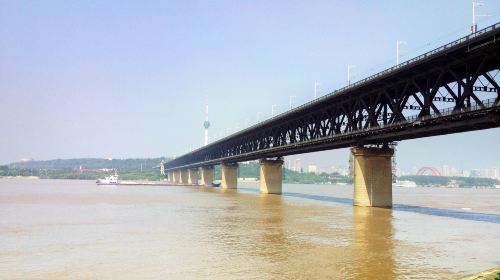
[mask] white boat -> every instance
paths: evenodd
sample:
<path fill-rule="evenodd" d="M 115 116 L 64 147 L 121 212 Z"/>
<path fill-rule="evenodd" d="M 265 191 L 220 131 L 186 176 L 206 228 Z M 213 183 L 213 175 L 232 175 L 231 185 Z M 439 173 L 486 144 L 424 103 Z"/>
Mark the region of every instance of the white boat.
<path fill-rule="evenodd" d="M 221 181 L 219 180 L 214 180 L 211 185 L 213 187 L 219 187 L 221 185 Z"/>
<path fill-rule="evenodd" d="M 119 184 L 118 180 L 118 176 L 115 171 L 115 174 L 104 178 L 105 179 L 97 179 L 96 184 L 99 185 L 117 185 Z"/>
<path fill-rule="evenodd" d="M 401 181 L 397 180 L 393 185 L 393 186 L 398 187 L 417 187 L 417 184 L 415 182 L 407 180 L 403 180 Z"/>

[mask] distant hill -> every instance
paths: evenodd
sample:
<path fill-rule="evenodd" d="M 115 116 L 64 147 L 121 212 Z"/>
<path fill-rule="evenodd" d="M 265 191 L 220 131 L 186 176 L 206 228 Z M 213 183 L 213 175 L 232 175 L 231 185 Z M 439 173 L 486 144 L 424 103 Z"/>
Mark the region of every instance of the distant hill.
<path fill-rule="evenodd" d="M 167 161 L 171 158 L 161 157 L 159 158 L 147 158 L 125 159 L 114 159 L 92 158 L 62 159 L 36 161 L 25 161 L 12 163 L 8 165 L 9 168 L 28 169 L 60 170 L 74 169 L 72 170 L 80 169 L 80 165 L 84 169 L 107 169 L 130 170 L 137 170 L 141 168 L 141 164 L 143 169 L 151 169 L 158 166 L 162 160 Z"/>

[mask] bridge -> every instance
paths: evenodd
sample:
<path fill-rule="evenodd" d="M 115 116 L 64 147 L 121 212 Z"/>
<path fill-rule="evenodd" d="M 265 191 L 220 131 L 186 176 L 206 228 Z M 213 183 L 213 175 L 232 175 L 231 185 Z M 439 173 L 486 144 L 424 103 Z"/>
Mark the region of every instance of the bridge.
<path fill-rule="evenodd" d="M 237 174 L 238 162 L 260 159 L 260 193 L 280 194 L 282 190 L 282 156 L 350 147 L 354 161 L 354 205 L 392 207 L 391 159 L 393 151 L 388 144 L 396 141 L 492 128 L 500 126 L 500 40 L 500 22 L 489 27 L 445 45 L 288 111 L 169 161 L 165 165 L 165 171 L 169 182 L 180 184 L 197 184 L 200 175 L 202 184 L 210 184 L 213 179 L 213 166 L 221 164 L 222 174 L 222 188 L 237 188 Z"/>

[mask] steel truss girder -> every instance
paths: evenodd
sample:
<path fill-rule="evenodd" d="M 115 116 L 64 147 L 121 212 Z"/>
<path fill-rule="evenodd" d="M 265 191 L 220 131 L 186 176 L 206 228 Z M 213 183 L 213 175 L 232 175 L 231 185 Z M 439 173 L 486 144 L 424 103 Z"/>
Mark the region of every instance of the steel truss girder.
<path fill-rule="evenodd" d="M 187 166 L 199 166 L 207 164 L 253 159 L 256 154 L 260 157 L 281 156 L 318 150 L 367 143 L 377 143 L 452 133 L 499 126 L 500 87 L 498 78 L 491 73 L 500 71 L 500 44 L 496 40 L 496 33 L 492 42 L 471 50 L 466 48 L 456 53 L 440 56 L 380 80 L 352 89 L 347 93 L 338 94 L 310 106 L 271 122 L 267 122 L 252 129 L 178 158 L 166 164 L 167 170 Z M 444 103 L 461 118 L 455 119 L 442 115 Z M 426 126 L 413 125 L 426 120 Z M 435 122 L 429 121 L 431 119 L 440 120 Z M 377 134 L 369 134 L 375 130 Z"/>

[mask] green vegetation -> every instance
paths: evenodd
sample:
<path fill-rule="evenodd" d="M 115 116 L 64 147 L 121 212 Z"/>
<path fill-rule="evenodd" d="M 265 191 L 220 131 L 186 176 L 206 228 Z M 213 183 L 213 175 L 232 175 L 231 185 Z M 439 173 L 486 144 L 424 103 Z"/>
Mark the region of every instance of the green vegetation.
<path fill-rule="evenodd" d="M 16 168 L 12 169 L 0 169 L 0 177 L 5 176 L 5 177 L 14 176 L 36 176 L 42 179 L 69 179 L 90 180 L 94 180 L 98 178 L 102 178 L 114 174 L 114 171 L 105 171 L 85 170 L 81 171 L 70 169 L 61 169 L 57 170 L 43 169 L 28 169 L 24 168 L 22 169 Z M 140 169 L 124 170 L 118 170 L 118 174 L 120 175 L 120 179 L 127 180 L 160 180 L 163 178 L 158 169 L 149 169 L 141 171 Z"/>
<path fill-rule="evenodd" d="M 499 184 L 500 182 L 495 179 L 474 177 L 452 177 L 438 176 L 416 175 L 410 176 L 402 176 L 397 179 L 402 180 L 406 180 L 413 181 L 419 186 L 446 186 L 469 187 L 493 187 Z"/>
<path fill-rule="evenodd" d="M 352 180 L 350 178 L 336 174 L 331 174 L 323 173 L 319 174 L 311 173 L 304 173 L 293 171 L 288 169 L 284 169 L 283 182 L 286 183 L 314 184 L 325 184 L 348 183 L 352 183 Z M 259 178 L 259 162 L 250 162 L 247 164 L 239 164 L 238 173 L 238 177 L 243 178 Z M 216 166 L 214 169 L 214 175 L 216 179 L 221 179 L 221 173 L 220 166 Z"/>
<path fill-rule="evenodd" d="M 114 173 L 114 169 L 116 169 L 122 180 L 159 180 L 163 178 L 159 170 L 159 165 L 162 160 L 169 160 L 166 158 L 149 158 L 147 159 L 62 159 L 43 161 L 34 161 L 13 163 L 8 166 L 0 166 L 0 176 L 36 176 L 45 179 L 70 179 L 93 180 L 108 176 Z"/>
<path fill-rule="evenodd" d="M 33 169 L 47 169 L 51 170 L 74 169 L 79 169 L 81 167 L 86 170 L 109 169 L 130 170 L 143 168 L 143 170 L 158 167 L 162 159 L 163 160 L 168 161 L 169 159 L 164 157 L 160 158 L 129 159 L 108 159 L 92 158 L 70 159 L 61 159 L 38 161 L 17 162 L 9 165 L 8 168 Z"/>
<path fill-rule="evenodd" d="M 500 280 L 500 272 L 498 272 L 494 279 L 495 280 Z"/>

